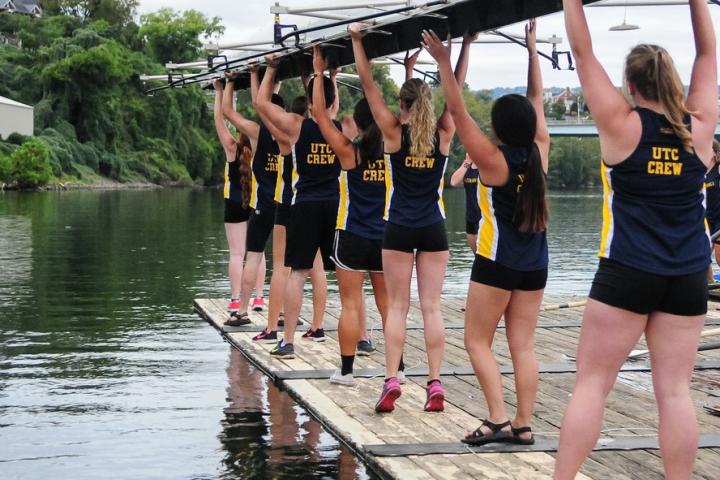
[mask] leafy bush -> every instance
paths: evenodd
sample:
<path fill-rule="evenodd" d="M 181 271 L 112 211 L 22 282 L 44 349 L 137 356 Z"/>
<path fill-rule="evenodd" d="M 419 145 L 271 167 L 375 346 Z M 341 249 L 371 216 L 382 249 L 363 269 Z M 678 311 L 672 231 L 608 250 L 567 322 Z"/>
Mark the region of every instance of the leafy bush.
<path fill-rule="evenodd" d="M 9 160 L 9 181 L 16 184 L 20 188 L 32 188 L 46 184 L 52 179 L 52 171 L 49 160 L 50 158 L 50 151 L 46 143 L 38 139 L 30 139 L 11 153 Z"/>

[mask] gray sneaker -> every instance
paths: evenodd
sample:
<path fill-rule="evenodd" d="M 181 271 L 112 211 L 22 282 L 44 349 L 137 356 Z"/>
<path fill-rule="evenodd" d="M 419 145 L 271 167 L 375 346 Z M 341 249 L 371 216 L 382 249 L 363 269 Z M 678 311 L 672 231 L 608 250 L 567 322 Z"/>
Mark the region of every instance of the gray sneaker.
<path fill-rule="evenodd" d="M 354 381 L 353 374 L 349 373 L 343 376 L 340 369 L 337 369 L 330 378 L 330 382 L 336 384 L 348 386 L 354 386 Z"/>
<path fill-rule="evenodd" d="M 356 350 L 356 355 L 361 356 L 368 356 L 376 350 L 371 340 L 362 340 L 358 342 Z"/>
<path fill-rule="evenodd" d="M 270 355 L 271 355 L 277 358 L 286 359 L 294 359 L 295 357 L 294 352 L 294 348 L 293 344 L 284 344 L 282 340 L 270 351 Z"/>

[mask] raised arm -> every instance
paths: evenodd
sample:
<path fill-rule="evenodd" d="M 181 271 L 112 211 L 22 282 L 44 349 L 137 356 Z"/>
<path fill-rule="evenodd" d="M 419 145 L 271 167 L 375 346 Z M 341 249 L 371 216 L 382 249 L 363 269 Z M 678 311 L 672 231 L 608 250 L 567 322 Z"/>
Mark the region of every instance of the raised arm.
<path fill-rule="evenodd" d="M 462 186 L 465 175 L 470 167 L 470 160 L 466 157 L 461 164 L 455 171 L 451 176 L 450 183 L 452 187 L 457 187 Z"/>
<path fill-rule="evenodd" d="M 239 131 L 250 138 L 252 151 L 255 152 L 259 134 L 259 125 L 255 122 L 246 118 L 233 108 L 234 90 L 234 86 L 235 74 L 226 75 L 226 79 L 225 90 L 223 94 L 222 105 L 222 113 L 235 127 Z"/>
<path fill-rule="evenodd" d="M 271 98 L 274 83 L 274 79 L 277 71 L 278 61 L 273 55 L 266 57 L 267 67 L 259 89 L 256 110 L 261 114 L 270 122 L 274 124 L 291 143 L 295 143 L 299 134 L 302 117 L 293 113 L 289 113 L 279 106 L 272 103 Z"/>
<path fill-rule="evenodd" d="M 468 69 L 470 45 L 477 39 L 478 33 L 471 35 L 468 34 L 464 35 L 460 53 L 454 74 L 454 77 L 461 89 L 464 88 L 465 81 Z M 455 126 L 452 120 L 452 116 L 448 112 L 446 106 L 438 120 L 438 128 L 448 136 L 450 141 L 455 132 Z M 450 54 L 452 44 L 451 39 L 448 39 L 448 51 Z"/>
<path fill-rule="evenodd" d="M 401 130 L 401 125 L 396 115 L 389 110 L 380 91 L 374 82 L 372 75 L 371 68 L 362 41 L 364 24 L 358 23 L 354 23 L 349 26 L 348 30 L 352 37 L 353 50 L 358 74 L 360 78 L 362 88 L 374 118 L 383 135 L 386 144 L 395 144 L 400 142 Z"/>
<path fill-rule="evenodd" d="M 404 62 L 405 72 L 405 81 L 411 80 L 414 76 L 414 68 L 416 64 L 418 57 L 422 50 L 422 48 L 420 48 L 410 56 L 410 51 L 406 51 Z"/>
<path fill-rule="evenodd" d="M 478 168 L 483 184 L 491 186 L 498 186 L 503 185 L 507 182 L 509 174 L 508 168 L 502 153 L 482 131 L 468 113 L 463 101 L 460 88 L 453 74 L 450 62 L 450 53 L 433 31 L 425 31 L 423 35 L 423 46 L 435 59 L 438 63 L 447 110 L 451 114 L 457 129 L 458 134 L 469 156 Z"/>
<path fill-rule="evenodd" d="M 641 125 L 637 115 L 632 116 L 633 110 L 631 105 L 615 87 L 604 69 L 594 54 L 588 26 L 581 0 L 563 0 L 565 22 L 569 41 L 586 103 L 592 115 L 600 134 L 604 160 L 609 163 L 618 163 L 637 146 L 641 133 Z"/>
<path fill-rule="evenodd" d="M 338 112 L 340 107 L 340 103 L 339 90 L 337 80 L 337 75 L 339 72 L 339 68 L 331 68 L 330 71 L 330 78 L 333 84 L 334 89 L 335 93 L 335 98 L 331 110 L 332 114 L 332 118 L 335 118 Z M 316 75 L 318 70 L 315 70 Z"/>
<path fill-rule="evenodd" d="M 693 138 L 696 142 L 697 153 L 705 160 L 709 161 L 712 157 L 711 145 L 718 118 L 717 89 L 717 67 L 716 38 L 707 2 L 703 0 L 690 0 L 690 7 L 696 53 L 686 105 L 697 121 L 693 123 Z"/>
<path fill-rule="evenodd" d="M 324 81 L 315 81 L 313 89 L 312 108 L 313 117 L 319 126 L 323 136 L 340 160 L 341 165 L 344 170 L 354 169 L 356 165 L 355 158 L 355 149 L 352 143 L 335 125 L 332 121 L 326 108 L 324 88 Z M 321 80 L 325 69 L 325 62 L 322 56 L 319 46 L 313 46 L 313 64 L 315 77 Z"/>
<path fill-rule="evenodd" d="M 214 122 L 217 134 L 226 154 L 227 161 L 231 162 L 235 160 L 236 143 L 229 131 L 225 123 L 222 110 L 223 92 L 223 87 L 221 79 L 216 79 L 213 84 L 215 91 L 215 95 L 213 112 Z"/>
<path fill-rule="evenodd" d="M 281 153 L 287 153 L 290 147 L 290 141 L 288 135 L 278 128 L 267 116 L 264 112 L 257 108 L 259 98 L 263 95 L 267 95 L 268 91 L 261 92 L 259 86 L 260 82 L 257 68 L 250 68 L 251 82 L 251 90 L 253 85 L 257 85 L 257 94 L 253 101 L 253 105 L 256 109 L 261 121 L 278 143 L 281 148 Z M 288 147 L 283 149 L 283 146 Z"/>
<path fill-rule="evenodd" d="M 543 86 L 542 77 L 536 43 L 536 20 L 532 18 L 525 28 L 526 36 L 526 42 L 529 56 L 528 63 L 528 79 L 527 98 L 533 106 L 536 114 L 537 119 L 535 141 L 540 151 L 543 169 L 547 174 L 548 168 L 550 141 L 549 133 L 544 112 L 543 95 Z"/>

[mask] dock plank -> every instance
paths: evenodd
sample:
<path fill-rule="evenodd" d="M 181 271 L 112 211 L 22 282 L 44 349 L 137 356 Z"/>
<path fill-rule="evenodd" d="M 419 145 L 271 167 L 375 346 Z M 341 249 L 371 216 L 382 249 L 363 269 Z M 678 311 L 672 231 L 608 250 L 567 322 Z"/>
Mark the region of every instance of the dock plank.
<path fill-rule="evenodd" d="M 442 314 L 447 327 L 443 382 L 446 389 L 446 411 L 442 413 L 424 413 L 426 376 L 409 376 L 393 415 L 374 414 L 374 404 L 381 389 L 384 376 L 384 342 L 380 317 L 369 296 L 367 302 L 368 328 L 377 350 L 372 356 L 356 358 L 355 367 L 358 372 L 368 371 L 371 377 L 355 378 L 356 385 L 350 388 L 329 383 L 326 378 L 305 378 L 319 374 L 324 377 L 339 365 L 339 346 L 336 328 L 339 316 L 338 301 L 328 301 L 324 322 L 327 329 L 325 343 L 300 341 L 301 327 L 295 337 L 296 359 L 277 359 L 268 354 L 273 345 L 254 343 L 251 337 L 267 324 L 266 312 L 250 312 L 251 327 L 242 331 L 222 331 L 227 316 L 223 299 L 195 299 L 195 309 L 236 348 L 292 396 L 341 441 L 347 445 L 382 478 L 417 479 L 531 479 L 552 478 L 555 452 L 451 453 L 392 457 L 372 455 L 365 446 L 410 444 L 457 443 L 464 434 L 478 425 L 488 410 L 476 378 L 471 374 L 469 358 L 464 347 L 464 297 L 450 297 L 443 300 Z M 607 404 L 603 436 L 618 438 L 656 435 L 658 423 L 650 372 L 625 371 L 621 374 Z M 536 342 L 538 362 L 548 367 L 567 364 L 564 354 L 575 355 L 584 306 L 540 311 Z M 578 478 L 649 479 L 662 478 L 662 464 L 657 449 L 612 452 L 596 451 L 586 461 Z M 563 413 L 573 387 L 575 373 L 560 373 L 550 368 L 541 375 L 533 423 L 537 436 L 557 438 Z M 700 353 L 697 361 L 714 368 L 694 372 L 691 390 L 703 433 L 716 434 L 720 432 L 720 418 L 704 414 L 702 405 L 720 403 L 720 371 L 713 366 L 720 361 L 720 351 L 709 351 Z M 406 368 L 427 369 L 422 318 L 417 300 L 411 303 L 404 356 Z M 699 451 L 694 478 L 720 479 L 720 448 L 706 448 Z M 493 346 L 499 365 L 512 365 L 502 320 Z M 514 377 L 509 373 L 502 376 L 508 416 L 515 415 Z M 546 295 L 545 306 L 581 300 L 577 298 Z M 312 318 L 312 302 L 306 298 L 300 317 L 308 324 Z M 720 309 L 710 304 L 708 324 L 720 324 Z M 641 339 L 636 348 L 645 348 L 645 341 Z M 647 359 L 628 366 L 647 364 Z"/>

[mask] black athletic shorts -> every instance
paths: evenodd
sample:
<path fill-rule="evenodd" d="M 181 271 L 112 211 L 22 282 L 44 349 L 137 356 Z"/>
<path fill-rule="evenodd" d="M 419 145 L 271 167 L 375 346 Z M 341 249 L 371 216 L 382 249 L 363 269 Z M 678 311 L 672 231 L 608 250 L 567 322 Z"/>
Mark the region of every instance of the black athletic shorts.
<path fill-rule="evenodd" d="M 239 223 L 247 221 L 250 215 L 250 208 L 244 208 L 241 202 L 237 202 L 229 199 L 225 199 L 224 218 L 224 223 Z"/>
<path fill-rule="evenodd" d="M 275 225 L 279 225 L 287 227 L 289 225 L 291 213 L 292 206 L 284 204 L 278 203 L 276 205 L 274 222 L 275 220 Z"/>
<path fill-rule="evenodd" d="M 349 271 L 370 272 L 382 272 L 382 240 L 373 240 L 358 236 L 344 230 L 336 230 L 332 255 L 331 257 L 336 266 L 336 268 Z"/>
<path fill-rule="evenodd" d="M 248 225 L 246 246 L 248 252 L 264 252 L 268 240 L 273 230 L 275 217 L 275 209 L 273 208 L 264 211 L 260 210 L 252 210 L 250 214 Z"/>
<path fill-rule="evenodd" d="M 317 250 L 320 249 L 325 270 L 334 270 L 334 264 L 330 258 L 332 251 L 337 215 L 338 203 L 333 201 L 320 201 L 318 202 L 305 202 L 293 205 L 287 230 L 287 240 L 285 254 L 285 266 L 297 270 L 312 269 Z"/>
<path fill-rule="evenodd" d="M 466 234 L 471 235 L 477 235 L 479 231 L 479 221 L 475 222 L 470 221 L 466 221 Z"/>
<path fill-rule="evenodd" d="M 447 234 L 444 220 L 425 227 L 415 228 L 403 226 L 389 222 L 386 223 L 382 245 L 382 249 L 399 251 L 411 253 L 418 252 L 433 252 L 448 251 L 448 245 Z"/>
<path fill-rule="evenodd" d="M 707 269 L 692 274 L 676 276 L 664 276 L 641 271 L 612 260 L 601 258 L 592 285 L 589 297 L 602 303 L 640 314 L 646 315 L 656 311 L 675 315 L 688 316 L 704 315 L 707 311 L 708 294 Z"/>
<path fill-rule="evenodd" d="M 523 271 L 512 269 L 477 254 L 472 267 L 471 276 L 471 281 L 509 291 L 517 290 L 526 291 L 537 291 L 545 288 L 548 275 L 548 268 L 531 271 Z"/>

